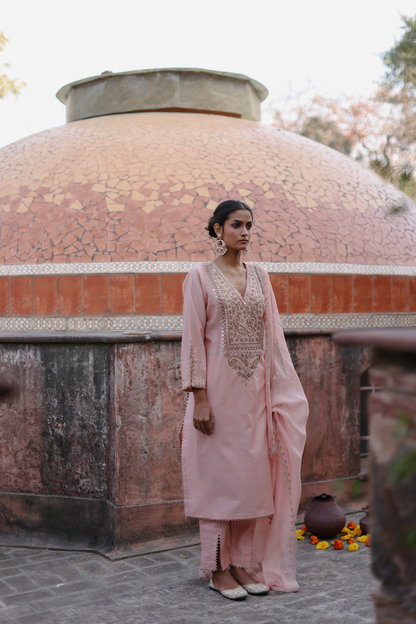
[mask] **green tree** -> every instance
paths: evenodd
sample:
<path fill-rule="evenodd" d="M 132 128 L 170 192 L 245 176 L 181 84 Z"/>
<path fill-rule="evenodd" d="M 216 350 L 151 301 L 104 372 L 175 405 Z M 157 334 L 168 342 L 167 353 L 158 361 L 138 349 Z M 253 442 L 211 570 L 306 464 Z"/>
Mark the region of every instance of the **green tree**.
<path fill-rule="evenodd" d="M 389 50 L 382 55 L 383 61 L 387 68 L 383 83 L 390 89 L 394 91 L 398 88 L 399 90 L 414 91 L 416 87 L 416 17 L 412 18 L 401 15 L 401 18 L 404 23 L 402 27 L 404 31 L 402 38 Z"/>
<path fill-rule="evenodd" d="M 9 63 L 1 62 L 0 65 L 0 99 L 4 98 L 11 94 L 15 95 L 17 97 L 21 91 L 23 87 L 27 84 L 18 80 L 10 78 L 6 73 L 5 68 L 9 68 Z M 4 34 L 4 32 L 0 31 L 0 53 L 3 52 L 8 40 Z"/>
<path fill-rule="evenodd" d="M 393 120 L 388 129 L 388 141 L 392 146 L 390 156 L 387 150 L 375 164 L 379 168 L 379 172 L 416 199 L 416 181 L 415 177 L 416 167 L 416 18 L 401 16 L 403 24 L 403 34 L 399 41 L 395 42 L 394 46 L 382 55 L 382 59 L 387 69 L 384 77 L 380 84 L 376 97 L 379 102 L 387 103 L 391 107 Z"/>

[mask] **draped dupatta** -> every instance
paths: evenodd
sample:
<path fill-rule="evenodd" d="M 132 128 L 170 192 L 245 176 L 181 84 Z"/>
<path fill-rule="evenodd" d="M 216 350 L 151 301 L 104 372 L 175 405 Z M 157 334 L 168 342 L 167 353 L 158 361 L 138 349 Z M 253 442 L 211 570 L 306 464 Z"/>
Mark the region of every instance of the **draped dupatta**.
<path fill-rule="evenodd" d="M 274 295 L 267 272 L 261 266 L 256 265 L 266 299 L 265 320 L 266 342 L 266 390 L 268 439 L 274 494 L 275 511 L 272 519 L 263 518 L 257 519 L 253 550 L 253 572 L 256 573 L 256 560 L 260 569 L 256 576 L 258 580 L 265 583 L 273 590 L 287 592 L 297 591 L 299 587 L 296 578 L 296 540 L 295 521 L 301 495 L 301 463 L 306 437 L 306 423 L 308 415 L 308 404 L 288 351 L 281 324 Z"/>

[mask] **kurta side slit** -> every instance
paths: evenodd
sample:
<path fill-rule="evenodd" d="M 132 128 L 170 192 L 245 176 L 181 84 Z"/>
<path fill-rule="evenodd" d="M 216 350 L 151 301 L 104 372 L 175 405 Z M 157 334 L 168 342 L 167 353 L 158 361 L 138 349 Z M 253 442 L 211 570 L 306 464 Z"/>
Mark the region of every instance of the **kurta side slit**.
<path fill-rule="evenodd" d="M 184 325 L 182 345 L 182 366 L 183 390 L 190 392 L 183 429 L 182 455 L 185 514 L 205 520 L 226 521 L 256 520 L 253 541 L 253 566 L 259 570 L 258 580 L 279 591 L 296 591 L 294 548 L 296 548 L 294 522 L 300 496 L 300 463 L 304 445 L 307 413 L 307 403 L 286 347 L 274 297 L 266 271 L 259 265 L 247 263 L 246 291 L 243 298 L 213 261 L 194 265 L 184 283 Z M 215 419 L 212 435 L 204 435 L 193 427 L 194 400 L 191 388 L 206 388 L 207 398 Z"/>

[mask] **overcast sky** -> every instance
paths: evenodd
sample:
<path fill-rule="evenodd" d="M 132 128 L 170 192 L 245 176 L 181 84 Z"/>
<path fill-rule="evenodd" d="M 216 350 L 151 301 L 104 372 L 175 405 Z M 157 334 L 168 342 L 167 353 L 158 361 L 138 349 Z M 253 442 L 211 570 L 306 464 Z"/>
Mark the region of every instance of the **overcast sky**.
<path fill-rule="evenodd" d="M 198 67 L 246 74 L 262 82 L 270 91 L 267 103 L 292 89 L 301 90 L 310 85 L 324 95 L 369 95 L 384 69 L 379 55 L 391 47 L 401 34 L 400 14 L 415 15 L 416 6 L 413 0 L 273 0 L 70 0 L 0 0 L 0 26 L 10 41 L 0 60 L 10 62 L 9 75 L 25 81 L 27 86 L 18 99 L 11 97 L 0 101 L 0 147 L 28 135 L 65 123 L 65 108 L 55 97 L 56 91 L 64 84 L 109 70 L 114 72 L 159 67 Z"/>

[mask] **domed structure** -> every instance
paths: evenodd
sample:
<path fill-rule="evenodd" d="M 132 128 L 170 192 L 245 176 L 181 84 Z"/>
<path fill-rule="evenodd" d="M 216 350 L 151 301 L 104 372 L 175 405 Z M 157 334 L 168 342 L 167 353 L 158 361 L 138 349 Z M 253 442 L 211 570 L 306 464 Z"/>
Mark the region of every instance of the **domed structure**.
<path fill-rule="evenodd" d="M 310 404 L 308 440 L 303 458 L 303 506 L 320 491 L 339 492 L 340 479 L 346 487 L 338 501 L 347 500 L 360 470 L 360 435 L 366 439 L 364 411 L 360 428 L 359 413 L 369 389 L 364 373 L 371 361 L 370 349 L 335 346 L 329 334 L 341 327 L 416 326 L 415 204 L 370 171 L 341 154 L 305 138 L 259 124 L 260 104 L 268 92 L 262 85 L 242 75 L 187 69 L 103 74 L 65 86 L 57 94 L 67 107 L 67 125 L 29 137 L 0 150 L 0 371 L 7 371 L 20 390 L 15 401 L 1 407 L 0 436 L 11 441 L 0 458 L 0 532 L 9 544 L 97 549 L 114 557 L 157 550 L 157 543 L 142 544 L 162 535 L 172 540 L 185 526 L 183 515 L 179 436 L 184 404 L 179 369 L 182 316 L 182 283 L 192 263 L 214 258 L 212 242 L 204 228 L 217 203 L 226 198 L 242 199 L 253 208 L 255 225 L 249 260 L 263 262 L 267 269 L 275 292 L 290 352 Z"/>
<path fill-rule="evenodd" d="M 113 295 L 103 281 L 90 298 L 89 292 L 70 295 L 63 282 L 60 302 L 58 287 L 49 286 L 49 294 L 34 296 L 34 303 L 20 301 L 22 287 L 1 310 L 4 315 L 72 315 L 81 316 L 180 312 L 180 281 L 170 277 L 165 298 L 172 300 L 163 307 L 164 292 L 156 294 L 162 304 L 140 301 L 141 288 L 148 292 L 149 280 L 142 280 L 135 289 L 131 273 L 184 273 L 192 262 L 213 259 L 212 243 L 204 228 L 213 208 L 225 198 L 242 199 L 254 209 L 255 224 L 249 260 L 265 262 L 272 276 L 282 312 L 295 313 L 398 312 L 416 311 L 416 284 L 407 278 L 414 275 L 416 209 L 414 203 L 375 174 L 344 155 L 301 136 L 258 123 L 260 101 L 268 94 L 263 86 L 245 76 L 200 70 L 156 70 L 103 75 L 69 84 L 58 92 L 58 98 L 67 104 L 68 125 L 36 134 L 0 150 L 2 177 L 0 187 L 0 270 L 3 275 L 59 275 L 124 274 Z M 354 293 L 352 278 L 336 284 L 312 279 L 310 275 L 395 275 L 397 284 L 361 279 Z M 85 304 L 68 304 L 71 297 Z"/>
<path fill-rule="evenodd" d="M 413 265 L 416 241 L 414 205 L 405 215 L 389 215 L 389 207 L 404 201 L 404 196 L 373 173 L 338 152 L 300 136 L 268 126 L 227 116 L 192 113 L 153 112 L 109 115 L 82 120 L 34 135 L 1 150 L 2 177 L 0 203 L 3 212 L 0 256 L 4 264 L 161 260 L 198 261 L 212 259 L 212 245 L 203 228 L 216 204 L 226 198 L 244 199 L 255 211 L 255 228 L 251 260 L 272 262 L 319 262 L 400 265 Z"/>

